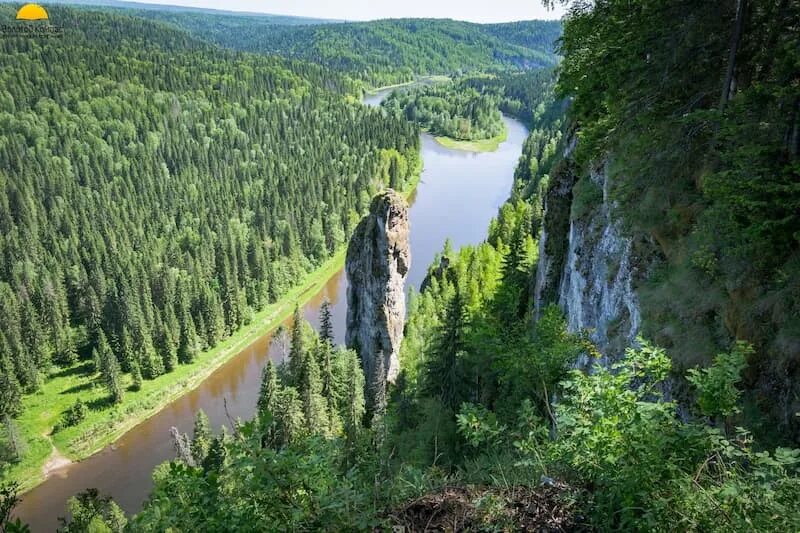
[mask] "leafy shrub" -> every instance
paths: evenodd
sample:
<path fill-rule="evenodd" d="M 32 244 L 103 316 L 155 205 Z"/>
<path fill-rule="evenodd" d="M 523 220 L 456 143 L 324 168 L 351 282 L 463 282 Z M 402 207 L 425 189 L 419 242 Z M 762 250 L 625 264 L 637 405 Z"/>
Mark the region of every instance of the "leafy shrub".
<path fill-rule="evenodd" d="M 55 433 L 69 427 L 77 425 L 85 419 L 88 413 L 88 409 L 85 403 L 84 404 L 79 398 L 71 407 L 64 412 L 61 419 L 54 428 L 53 431 Z"/>

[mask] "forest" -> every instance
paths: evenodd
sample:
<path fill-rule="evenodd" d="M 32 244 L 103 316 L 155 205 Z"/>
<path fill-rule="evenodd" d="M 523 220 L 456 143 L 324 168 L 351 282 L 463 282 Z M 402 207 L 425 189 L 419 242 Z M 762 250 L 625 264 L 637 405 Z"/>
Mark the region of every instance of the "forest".
<path fill-rule="evenodd" d="M 560 23 L 552 21 L 531 21 L 497 24 L 477 24 L 453 20 L 415 19 L 400 19 L 350 23 L 291 25 L 278 25 L 250 17 L 236 17 L 179 12 L 175 13 L 149 10 L 138 12 L 139 16 L 151 17 L 172 23 L 187 30 L 197 37 L 232 49 L 278 55 L 315 62 L 344 73 L 373 87 L 412 81 L 415 76 L 459 74 L 464 72 L 494 70 L 519 70 L 551 66 L 557 62 L 553 44 L 561 32 Z"/>
<path fill-rule="evenodd" d="M 314 65 L 217 49 L 167 25 L 117 15 L 52 8 L 51 16 L 77 24 L 61 41 L 3 38 L 0 81 L 0 304 L 0 414 L 5 428 L 3 474 L 43 452 L 41 431 L 53 432 L 68 443 L 102 430 L 80 424 L 88 412 L 109 412 L 111 406 L 124 403 L 126 392 L 176 370 L 250 322 L 255 312 L 278 300 L 301 279 L 340 251 L 375 191 L 389 184 L 402 190 L 417 168 L 419 142 L 416 127 L 351 102 L 355 86 L 348 79 Z M 65 372 L 80 375 L 79 389 L 100 381 L 107 391 L 88 405 L 75 404 L 63 413 L 49 411 L 44 423 L 25 411 L 27 399 L 38 405 L 51 377 Z M 14 14 L 11 6 L 0 6 L 1 12 Z"/>
<path fill-rule="evenodd" d="M 505 129 L 497 103 L 490 95 L 483 94 L 474 89 L 467 90 L 453 83 L 443 84 L 438 83 L 411 89 L 398 89 L 382 102 L 382 106 L 391 114 L 417 124 L 423 129 L 436 136 L 462 140 L 488 139 L 502 135 Z"/>
<path fill-rule="evenodd" d="M 441 135 L 487 135 L 501 112 L 522 119 L 529 129 L 508 196 L 481 243 L 457 249 L 445 242 L 419 292 L 410 291 L 398 381 L 386 389 L 385 407 L 367 415 L 360 353 L 334 346 L 329 305 L 324 304 L 319 324 L 307 324 L 296 307 L 289 332 L 288 361 L 263 367 L 255 418 L 216 428 L 198 411 L 192 433 L 172 432 L 176 455 L 153 471 L 154 488 L 140 512 L 127 516 L 112 499 L 90 488 L 70 498 L 62 531 L 392 530 L 427 531 L 800 531 L 800 398 L 798 393 L 800 189 L 800 6 L 786 0 L 727 0 L 722 3 L 546 0 L 567 6 L 556 65 L 537 56 L 540 36 L 525 23 L 482 26 L 468 47 L 425 54 L 439 38 L 434 22 L 409 20 L 359 24 L 302 26 L 257 39 L 263 30 L 218 33 L 220 44 L 247 51 L 222 51 L 168 25 L 96 13 L 68 48 L 6 38 L 2 89 L 0 291 L 0 404 L 8 453 L 13 453 L 26 394 L 47 383 L 48 371 L 85 367 L 113 404 L 133 387 L 177 367 L 247 322 L 253 311 L 285 294 L 292 281 L 341 249 L 375 191 L 409 184 L 419 166 L 419 126 Z M 615 352 L 600 351 L 593 328 L 572 328 L 559 290 L 538 290 L 552 269 L 561 286 L 575 233 L 609 213 L 610 221 L 576 254 L 587 253 L 612 230 L 626 234 L 642 321 L 636 338 Z M 397 91 L 386 102 L 387 113 L 353 103 L 364 82 L 378 86 L 432 73 L 452 75 L 449 83 Z M 26 530 L 10 518 L 19 488 L 9 483 L 0 490 L 0 522 L 9 532 Z M 75 405 L 58 422 L 67 426 L 94 406 Z M 65 143 L 51 132 L 79 131 L 81 142 Z M 59 91 L 53 76 L 73 80 L 74 92 Z M 414 24 L 418 40 L 410 47 L 403 37 Z"/>
<path fill-rule="evenodd" d="M 364 421 L 363 396 L 353 392 L 364 380 L 355 367 L 355 353 L 331 349 L 325 312 L 317 335 L 298 317 L 291 332 L 293 356 L 284 367 L 265 366 L 255 419 L 213 435 L 199 412 L 193 435 L 174 435 L 178 457 L 155 470 L 156 486 L 143 511 L 128 520 L 112 501 L 86 491 L 69 501 L 73 520 L 65 525 L 70 532 L 101 524 L 113 531 L 248 529 L 252 524 L 269 523 L 282 530 L 382 530 L 401 525 L 417 532 L 429 527 L 492 531 L 546 526 L 554 530 L 709 531 L 790 531 L 800 527 L 800 449 L 764 446 L 742 425 L 743 373 L 754 348 L 744 340 L 717 354 L 710 366 L 681 372 L 695 399 L 682 405 L 664 395 L 664 384 L 675 377 L 673 362 L 664 349 L 643 338 L 611 364 L 600 365 L 601 356 L 584 332 L 569 333 L 560 307 L 547 304 L 534 319 L 530 286 L 537 267 L 540 235 L 546 224 L 546 199 L 564 165 L 563 148 L 568 139 L 570 122 L 553 110 L 562 109 L 551 76 L 544 75 L 534 101 L 520 100 L 526 109 L 542 107 L 521 157 L 511 197 L 490 226 L 486 242 L 456 250 L 446 243 L 420 294 L 412 293 L 401 355 L 402 371 L 396 385 L 388 389 L 387 408 Z M 590 374 L 579 368 L 582 359 L 595 367 Z"/>

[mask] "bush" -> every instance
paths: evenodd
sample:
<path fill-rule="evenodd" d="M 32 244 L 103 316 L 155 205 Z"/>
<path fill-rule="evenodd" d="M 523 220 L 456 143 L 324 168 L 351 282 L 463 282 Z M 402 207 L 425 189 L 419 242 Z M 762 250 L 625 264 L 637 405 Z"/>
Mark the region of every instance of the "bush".
<path fill-rule="evenodd" d="M 63 429 L 77 425 L 85 419 L 88 413 L 88 409 L 85 404 L 79 398 L 62 416 L 61 420 L 57 423 L 53 430 L 53 434 Z"/>

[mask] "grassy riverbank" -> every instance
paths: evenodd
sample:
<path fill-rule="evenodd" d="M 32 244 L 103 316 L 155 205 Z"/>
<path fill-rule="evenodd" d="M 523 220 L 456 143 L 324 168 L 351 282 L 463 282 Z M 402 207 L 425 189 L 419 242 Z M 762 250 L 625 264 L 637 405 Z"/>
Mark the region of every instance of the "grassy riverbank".
<path fill-rule="evenodd" d="M 435 136 L 436 142 L 447 148 L 475 152 L 491 152 L 497 150 L 500 144 L 507 140 L 508 134 L 507 128 L 504 126 L 503 132 L 499 135 L 488 139 L 470 140 L 457 140 L 449 137 Z"/>
<path fill-rule="evenodd" d="M 450 77 L 443 75 L 429 75 L 425 76 L 421 76 L 413 80 L 405 82 L 389 85 L 378 87 L 369 87 L 365 89 L 365 95 L 373 95 L 382 91 L 404 87 L 419 83 L 429 84 L 440 83 L 444 83 L 450 81 Z"/>
<path fill-rule="evenodd" d="M 203 380 L 258 338 L 274 329 L 290 316 L 296 303 L 302 305 L 309 301 L 344 264 L 346 249 L 341 249 L 317 269 L 307 275 L 281 299 L 254 315 L 252 322 L 218 344 L 215 348 L 201 353 L 191 365 L 180 365 L 172 372 L 143 382 L 139 391 L 126 390 L 122 404 L 113 406 L 108 403 L 108 393 L 93 370 L 91 362 L 83 361 L 69 368 L 62 368 L 50 375 L 39 391 L 23 398 L 24 414 L 17 422 L 21 435 L 27 446 L 27 451 L 22 461 L 12 465 L 4 465 L 0 474 L 0 482 L 17 481 L 23 490 L 29 490 L 44 481 L 54 466 L 87 458 L 115 441 L 138 424 L 157 413 L 168 404 L 200 385 Z M 79 399 L 88 406 L 87 417 L 79 424 L 51 435 L 52 430 L 67 409 Z M 419 182 L 422 168 L 418 168 L 403 195 L 409 198 Z M 124 374 L 123 379 L 126 386 L 130 386 L 130 375 Z"/>

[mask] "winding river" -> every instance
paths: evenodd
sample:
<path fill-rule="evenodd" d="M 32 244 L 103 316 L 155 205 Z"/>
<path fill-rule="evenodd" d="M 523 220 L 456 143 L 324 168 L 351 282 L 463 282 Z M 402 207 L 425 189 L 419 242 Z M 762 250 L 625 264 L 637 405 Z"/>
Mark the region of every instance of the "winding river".
<path fill-rule="evenodd" d="M 200 409 L 205 410 L 215 428 L 228 423 L 223 402 L 225 398 L 230 416 L 250 419 L 254 412 L 259 388 L 261 370 L 268 357 L 279 359 L 279 350 L 271 345 L 271 334 L 265 334 L 222 366 L 197 387 L 127 433 L 116 442 L 86 460 L 65 466 L 54 472 L 47 480 L 24 495 L 14 514 L 30 525 L 33 532 L 54 531 L 58 525 L 58 517 L 66 515 L 66 500 L 75 493 L 90 487 L 97 488 L 101 495 L 110 495 L 127 513 L 135 513 L 140 509 L 152 487 L 151 473 L 155 466 L 175 456 L 169 431 L 172 426 L 191 435 L 194 415 Z M 418 289 L 435 254 L 441 250 L 446 239 L 450 239 L 454 247 L 481 242 L 485 238 L 489 221 L 508 196 L 513 180 L 513 173 L 528 131 L 520 122 L 504 117 L 508 132 L 508 139 L 494 152 L 474 153 L 444 148 L 429 135 L 423 134 L 422 145 L 423 170 L 420 183 L 411 199 L 410 217 L 412 262 L 406 285 Z M 330 300 L 337 344 L 344 342 L 346 307 L 346 277 L 340 269 L 304 307 L 305 318 L 317 327 L 319 307 L 326 298 Z M 388 90 L 365 97 L 364 103 L 378 106 Z"/>

